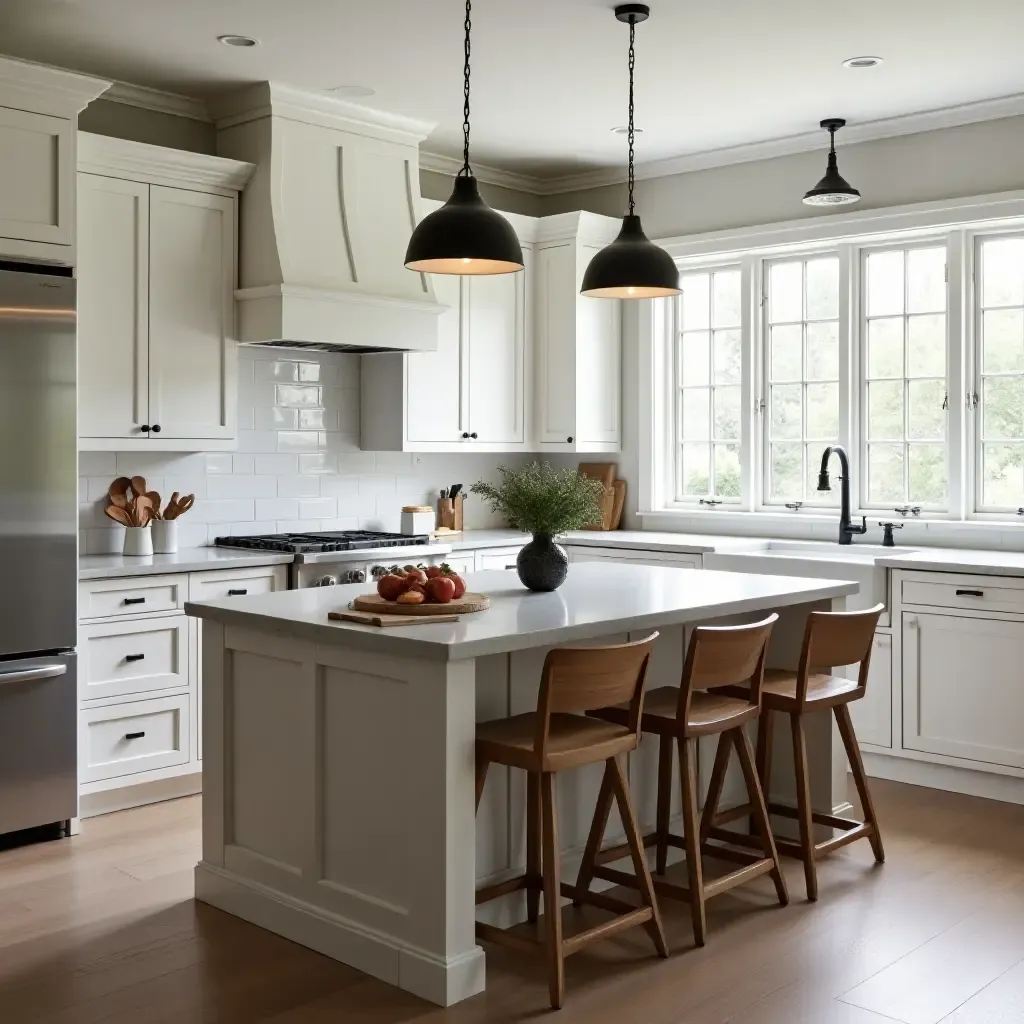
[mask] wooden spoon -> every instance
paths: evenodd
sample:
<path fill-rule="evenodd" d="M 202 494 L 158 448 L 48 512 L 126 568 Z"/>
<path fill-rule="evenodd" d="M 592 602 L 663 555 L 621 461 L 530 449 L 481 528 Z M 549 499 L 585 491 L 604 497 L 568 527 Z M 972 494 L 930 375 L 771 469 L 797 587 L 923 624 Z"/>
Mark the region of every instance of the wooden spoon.
<path fill-rule="evenodd" d="M 140 476 L 133 476 L 130 481 L 131 487 L 136 496 L 140 496 L 146 494 L 148 490 L 147 484 L 145 478 Z"/>
<path fill-rule="evenodd" d="M 159 493 L 155 491 L 147 491 L 145 494 L 152 504 L 152 519 L 161 519 L 162 515 L 160 510 L 161 504 L 161 497 Z"/>
<path fill-rule="evenodd" d="M 109 518 L 123 526 L 131 526 L 135 525 L 128 511 L 123 507 L 115 505 L 110 505 L 104 511 Z"/>
<path fill-rule="evenodd" d="M 174 512 L 179 496 L 179 492 L 175 490 L 172 494 L 163 512 L 163 519 L 174 519 Z"/>
<path fill-rule="evenodd" d="M 177 519 L 191 508 L 194 503 L 194 494 L 190 494 L 185 496 L 179 500 L 175 507 L 175 511 L 174 518 Z"/>
<path fill-rule="evenodd" d="M 140 526 L 146 526 L 150 520 L 152 511 L 152 504 L 151 500 L 146 493 L 140 493 L 133 502 L 136 521 L 135 525 Z"/>
<path fill-rule="evenodd" d="M 131 479 L 124 477 L 119 477 L 112 482 L 108 491 L 109 498 L 112 505 L 122 509 L 126 508 L 128 504 L 127 493 L 131 485 Z"/>

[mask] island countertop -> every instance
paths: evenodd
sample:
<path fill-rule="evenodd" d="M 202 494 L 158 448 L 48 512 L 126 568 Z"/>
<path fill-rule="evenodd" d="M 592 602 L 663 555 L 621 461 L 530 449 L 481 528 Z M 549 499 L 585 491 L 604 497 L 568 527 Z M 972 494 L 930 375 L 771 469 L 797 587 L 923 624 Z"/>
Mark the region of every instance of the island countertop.
<path fill-rule="evenodd" d="M 346 609 L 353 597 L 370 592 L 366 584 L 297 590 L 186 605 L 187 614 L 233 626 L 325 644 L 347 646 L 361 650 L 454 661 L 597 638 L 618 632 L 755 612 L 849 595 L 859 589 L 854 582 L 622 564 L 584 563 L 573 565 L 562 588 L 550 593 L 532 593 L 523 588 L 512 571 L 488 571 L 467 575 L 468 590 L 489 595 L 492 604 L 487 611 L 463 615 L 457 623 L 381 628 L 327 620 L 328 611 Z"/>

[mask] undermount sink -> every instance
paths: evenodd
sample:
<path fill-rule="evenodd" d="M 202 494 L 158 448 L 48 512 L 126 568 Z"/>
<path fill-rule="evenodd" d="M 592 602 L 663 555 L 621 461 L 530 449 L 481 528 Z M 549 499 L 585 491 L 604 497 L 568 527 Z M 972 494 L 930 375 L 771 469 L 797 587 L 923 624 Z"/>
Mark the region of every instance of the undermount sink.
<path fill-rule="evenodd" d="M 909 553 L 916 549 L 902 547 L 898 548 L 872 544 L 862 544 L 840 545 L 836 543 L 817 542 L 781 541 L 767 541 L 764 549 L 752 553 L 780 557 L 811 558 L 844 562 L 848 561 L 865 562 L 872 562 L 878 558 L 894 554 L 898 551 L 903 554 Z"/>

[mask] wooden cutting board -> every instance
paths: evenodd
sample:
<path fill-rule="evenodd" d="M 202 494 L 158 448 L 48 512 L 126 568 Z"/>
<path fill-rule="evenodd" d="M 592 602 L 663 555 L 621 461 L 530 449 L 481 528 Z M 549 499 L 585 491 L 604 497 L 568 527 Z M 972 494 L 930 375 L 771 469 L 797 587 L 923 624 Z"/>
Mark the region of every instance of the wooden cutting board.
<path fill-rule="evenodd" d="M 602 522 L 587 525 L 583 528 L 589 530 L 606 531 L 612 529 L 615 499 L 614 483 L 618 467 L 616 463 L 580 463 L 578 469 L 579 475 L 600 481 L 605 490 L 601 500 L 602 512 Z"/>
<path fill-rule="evenodd" d="M 380 627 L 392 627 L 442 623 L 453 623 L 459 621 L 459 616 L 454 614 L 416 615 L 380 614 L 358 611 L 333 611 L 328 613 L 328 619 L 335 621 L 347 621 Z"/>
<path fill-rule="evenodd" d="M 610 528 L 612 530 L 618 530 L 620 526 L 626 497 L 627 488 L 626 481 L 618 479 L 614 481 L 614 503 Z"/>
<path fill-rule="evenodd" d="M 386 601 L 377 594 L 362 595 L 354 599 L 349 607 L 353 610 L 381 615 L 417 616 L 446 615 L 456 615 L 483 611 L 489 607 L 489 598 L 485 595 L 466 592 L 461 599 L 454 600 L 446 604 L 428 603 L 412 605 Z"/>

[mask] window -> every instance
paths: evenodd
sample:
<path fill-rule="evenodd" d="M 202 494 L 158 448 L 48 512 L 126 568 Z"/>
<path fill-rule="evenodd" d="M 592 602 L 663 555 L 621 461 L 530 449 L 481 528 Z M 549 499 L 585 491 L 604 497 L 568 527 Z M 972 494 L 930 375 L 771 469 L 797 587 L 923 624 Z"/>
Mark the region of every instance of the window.
<path fill-rule="evenodd" d="M 948 398 L 947 369 L 946 264 L 945 244 L 869 252 L 864 259 L 862 342 L 863 387 L 861 401 L 863 448 L 863 507 L 891 507 L 895 504 L 942 510 L 947 507 L 948 482 L 946 437 Z"/>
<path fill-rule="evenodd" d="M 978 406 L 978 461 L 980 481 L 979 508 L 985 511 L 1014 511 L 1024 504 L 1024 236 L 983 238 L 978 245 L 978 324 L 979 358 L 976 390 L 971 397 L 973 405 Z"/>
<path fill-rule="evenodd" d="M 681 274 L 682 293 L 677 301 L 679 331 L 676 347 L 677 386 L 676 395 L 679 430 L 675 471 L 677 500 L 737 503 L 740 498 L 741 343 L 741 276 L 739 268 L 731 267 Z"/>
<path fill-rule="evenodd" d="M 839 342 L 839 257 L 827 255 L 802 259 L 773 261 L 766 265 L 765 314 L 766 396 L 765 424 L 766 466 L 766 503 L 835 504 L 835 492 L 817 492 L 817 474 L 823 448 L 839 440 L 840 377 Z"/>

